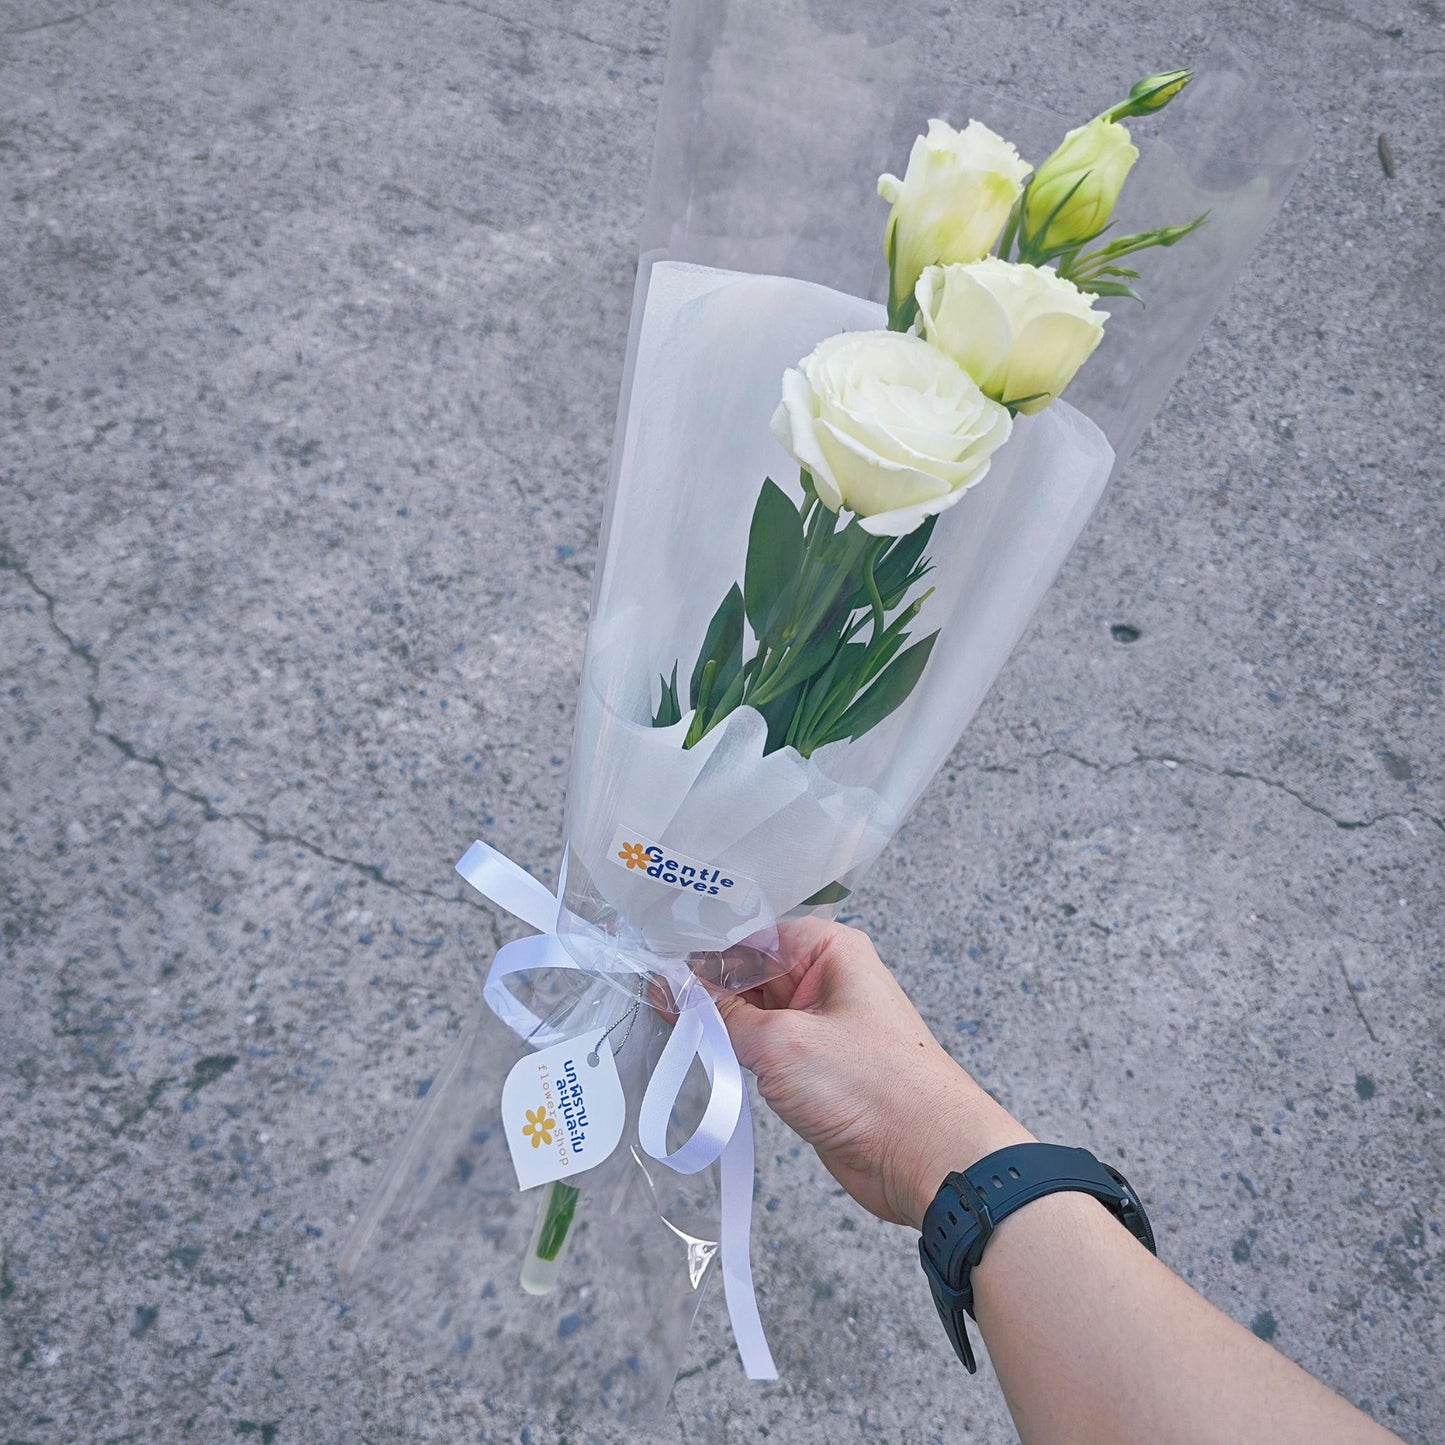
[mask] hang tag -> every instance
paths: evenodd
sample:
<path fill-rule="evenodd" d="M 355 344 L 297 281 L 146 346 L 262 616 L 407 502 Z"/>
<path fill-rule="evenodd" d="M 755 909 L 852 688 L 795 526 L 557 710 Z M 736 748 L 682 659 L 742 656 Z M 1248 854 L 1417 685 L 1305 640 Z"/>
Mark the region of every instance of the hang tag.
<path fill-rule="evenodd" d="M 524 1191 L 540 1184 L 570 1179 L 604 1162 L 620 1143 L 626 1115 L 625 1099 L 612 1049 L 601 1030 L 525 1055 L 509 1072 L 503 1086 L 501 1104 L 504 1128 L 520 1188 Z"/>

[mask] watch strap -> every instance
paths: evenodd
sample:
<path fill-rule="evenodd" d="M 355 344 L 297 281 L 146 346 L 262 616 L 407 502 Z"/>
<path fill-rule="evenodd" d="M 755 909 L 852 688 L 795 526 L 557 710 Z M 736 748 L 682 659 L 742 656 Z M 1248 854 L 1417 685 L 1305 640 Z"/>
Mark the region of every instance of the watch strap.
<path fill-rule="evenodd" d="M 950 1173 L 925 1214 L 919 1247 L 921 1264 L 929 1281 L 940 1319 L 957 1354 L 971 1374 L 977 1369 L 964 1318 L 973 1314 L 972 1269 L 978 1264 L 994 1229 L 1013 1212 L 1046 1195 L 1066 1191 L 1086 1193 L 1106 1206 L 1152 1254 L 1156 1252 L 1152 1229 L 1140 1202 L 1124 1176 L 1084 1149 L 1050 1144 L 1030 1143 L 1011 1146 L 987 1156 L 961 1173 Z"/>

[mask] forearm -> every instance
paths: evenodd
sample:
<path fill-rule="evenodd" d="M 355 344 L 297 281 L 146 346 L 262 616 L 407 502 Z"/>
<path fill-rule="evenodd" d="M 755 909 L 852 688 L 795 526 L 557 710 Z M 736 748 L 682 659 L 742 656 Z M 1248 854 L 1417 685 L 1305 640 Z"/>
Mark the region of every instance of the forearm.
<path fill-rule="evenodd" d="M 1144 1249 L 1099 1203 L 1080 1193 L 1057 1193 L 1026 1206 L 999 1224 L 972 1274 L 976 1319 L 1025 1445 L 1098 1441 L 1116 1445 L 1156 1445 L 1161 1439 L 1192 1445 L 1234 1445 L 1245 1438 L 1279 1442 L 1379 1442 L 1394 1438 L 1204 1300 Z M 920 1148 L 908 1213 L 919 1216 L 950 1170 L 961 1170 L 995 1150 L 1031 1136 L 966 1076 L 960 1082 L 951 1127 Z"/>
<path fill-rule="evenodd" d="M 1021 1436 L 1028 1445 L 1090 1441 L 1235 1445 L 1242 1439 L 1270 1440 L 1275 1445 L 1390 1440 L 1386 1432 L 1208 1303 L 1138 1244 L 1097 1202 L 1079 1194 L 1058 1194 L 1036 1202 L 1002 1223 L 973 1274 L 977 1319 Z"/>
<path fill-rule="evenodd" d="M 1205 1302 L 1162 1265 L 1092 1197 L 1066 1192 L 1039 1198 L 1006 1215 L 991 1235 L 971 1279 L 977 1321 L 1026 1445 L 1088 1442 L 1201 1445 L 1386 1442 L 1394 1438 Z M 826 1166 L 857 1200 L 880 1218 L 917 1228 L 947 1177 L 1006 1147 L 1033 1142 L 1028 1131 L 971 1079 L 939 1045 L 863 934 L 806 920 L 779 931 L 790 958 L 788 973 L 748 998 L 725 994 L 718 1003 L 741 1062 L 757 1075 L 764 1097 L 815 1149 Z M 929 1101 L 927 1129 L 916 1128 L 920 1098 Z"/>

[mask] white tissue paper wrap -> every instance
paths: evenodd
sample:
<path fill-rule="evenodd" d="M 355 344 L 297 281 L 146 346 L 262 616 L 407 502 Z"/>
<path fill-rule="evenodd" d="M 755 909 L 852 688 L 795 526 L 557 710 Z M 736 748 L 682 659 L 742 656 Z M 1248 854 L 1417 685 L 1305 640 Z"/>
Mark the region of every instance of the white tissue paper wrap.
<path fill-rule="evenodd" d="M 860 739 L 829 744 L 805 760 L 791 747 L 763 756 L 765 726 L 756 710 L 740 707 L 691 749 L 682 748 L 691 714 L 667 729 L 650 726 L 660 676 L 678 660 L 681 693 L 715 607 L 742 573 L 754 503 L 767 475 L 799 497 L 796 467 L 769 432 L 783 372 L 829 335 L 886 326 L 882 306 L 811 283 L 658 260 L 644 276 L 645 303 L 635 340 L 619 467 L 582 682 L 568 797 L 568 908 L 635 948 L 673 957 L 755 938 L 834 882 L 849 890 L 871 866 L 957 742 L 1100 498 L 1113 465 L 1113 450 L 1095 423 L 1062 401 L 1034 417 L 1021 417 L 984 478 L 940 518 L 927 552 L 936 566 L 916 590 L 933 587 L 912 635 L 942 629 L 920 682 L 902 706 Z M 672 861 L 727 875 L 735 885 L 714 894 L 653 879 L 618 856 L 623 840 L 660 848 Z"/>

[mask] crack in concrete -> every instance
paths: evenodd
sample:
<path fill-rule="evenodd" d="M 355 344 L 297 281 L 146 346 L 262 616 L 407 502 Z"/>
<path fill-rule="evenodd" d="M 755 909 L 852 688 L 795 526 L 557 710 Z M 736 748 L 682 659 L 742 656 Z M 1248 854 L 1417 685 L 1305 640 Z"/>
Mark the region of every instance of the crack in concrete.
<path fill-rule="evenodd" d="M 536 28 L 567 36 L 615 54 L 650 58 L 657 53 L 656 47 L 649 44 L 628 46 L 598 38 L 568 25 L 543 25 L 535 14 L 524 18 L 503 12 L 472 0 L 434 0 L 434 2 L 448 8 L 466 9 L 509 27 L 522 28 L 529 24 Z"/>
<path fill-rule="evenodd" d="M 289 844 L 331 864 L 352 870 L 381 886 L 417 899 L 428 898 L 446 903 L 460 903 L 489 917 L 494 937 L 498 936 L 497 921 L 479 900 L 475 901 L 463 892 L 449 894 L 392 879 L 377 865 L 331 852 L 303 836 L 270 827 L 253 813 L 221 811 L 205 794 L 174 780 L 169 766 L 160 756 L 141 752 L 133 743 L 103 725 L 103 707 L 96 694 L 100 679 L 99 662 L 86 644 L 77 641 L 61 626 L 56 614 L 57 599 L 40 584 L 4 538 L 0 538 L 0 569 L 16 574 L 44 603 L 47 624 L 71 655 L 83 662 L 91 682 L 85 694 L 90 713 L 92 733 L 108 742 L 127 760 L 153 768 L 162 782 L 162 796 L 172 792 L 201 807 L 206 822 L 228 822 L 245 828 L 265 844 Z"/>
<path fill-rule="evenodd" d="M 1301 7 L 1326 19 L 1357 28 L 1367 34 L 1380 38 L 1398 38 L 1399 32 L 1392 34 L 1390 28 L 1371 24 L 1344 10 L 1323 3 L 1319 0 L 1297 0 Z"/>
<path fill-rule="evenodd" d="M 1408 822 L 1412 816 L 1435 824 L 1445 833 L 1445 821 L 1417 808 L 1403 812 L 1386 811 L 1359 819 L 1342 818 L 1287 783 L 1233 767 L 1213 767 L 1196 759 L 1165 753 L 1146 753 L 1136 747 L 1132 758 L 1109 762 L 1091 759 L 1067 749 L 1055 748 L 1039 753 L 1022 755 L 1019 761 L 1041 761 L 1055 757 L 1065 758 L 1089 769 L 1107 774 L 1149 763 L 1187 769 L 1210 777 L 1247 781 L 1286 794 L 1308 810 L 1326 819 L 1342 830 L 1363 830 L 1388 819 Z M 1017 770 L 1001 765 L 982 765 L 981 771 L 1013 772 Z"/>
<path fill-rule="evenodd" d="M 1341 974 L 1351 1001 L 1372 1042 L 1378 1044 L 1379 1040 L 1362 1006 L 1354 985 L 1350 980 L 1348 972 L 1342 959 L 1339 965 Z"/>
<path fill-rule="evenodd" d="M 203 793 L 175 781 L 168 764 L 156 754 L 146 754 L 103 724 L 103 707 L 95 693 L 99 683 L 99 662 L 87 646 L 75 640 L 60 624 L 56 614 L 57 601 L 24 565 L 6 539 L 0 538 L 0 569 L 14 573 L 43 601 L 49 627 L 70 653 L 85 665 L 92 684 L 86 693 L 93 733 L 111 744 L 126 759 L 153 768 L 161 779 L 163 791 L 176 793 L 201 807 L 205 820 L 239 824 L 266 844 L 290 844 L 330 864 L 356 871 L 374 883 L 411 897 L 465 905 L 487 916 L 496 946 L 502 947 L 501 932 L 494 911 L 465 893 L 449 894 L 392 879 L 377 865 L 332 852 L 300 835 L 272 828 L 252 812 L 223 812 Z M 1411 816 L 1422 817 L 1445 833 L 1445 820 L 1419 810 L 1388 811 L 1360 819 L 1341 818 L 1289 784 L 1233 767 L 1215 768 L 1194 759 L 1166 753 L 1146 753 L 1136 748 L 1132 758 L 1111 762 L 1097 761 L 1068 749 L 1057 748 L 1020 756 L 1016 762 L 1039 762 L 1060 756 L 1090 770 L 1107 774 L 1149 763 L 1185 768 L 1206 776 L 1250 782 L 1285 794 L 1341 830 L 1362 830 L 1389 819 L 1408 821 Z M 975 764 L 977 771 L 1016 775 L 1019 769 L 1009 764 Z"/>
<path fill-rule="evenodd" d="M 71 13 L 55 18 L 26 25 L 21 25 L 0 30 L 0 37 L 8 37 L 28 34 L 85 20 L 94 14 L 111 6 L 115 0 L 101 0 L 101 2 L 86 10 Z"/>

